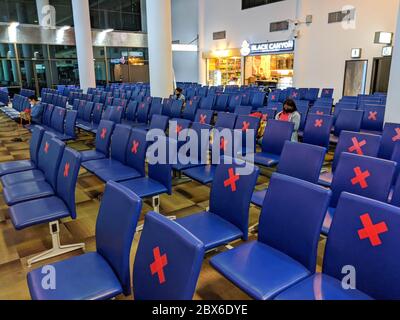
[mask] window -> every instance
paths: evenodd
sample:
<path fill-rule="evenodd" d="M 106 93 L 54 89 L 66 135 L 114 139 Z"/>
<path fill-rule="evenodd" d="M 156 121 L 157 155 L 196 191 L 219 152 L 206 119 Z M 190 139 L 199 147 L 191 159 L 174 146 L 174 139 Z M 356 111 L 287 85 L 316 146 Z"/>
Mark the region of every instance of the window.
<path fill-rule="evenodd" d="M 255 7 L 260 6 L 277 2 L 283 1 L 285 0 L 242 0 L 242 10 L 243 10 Z"/>

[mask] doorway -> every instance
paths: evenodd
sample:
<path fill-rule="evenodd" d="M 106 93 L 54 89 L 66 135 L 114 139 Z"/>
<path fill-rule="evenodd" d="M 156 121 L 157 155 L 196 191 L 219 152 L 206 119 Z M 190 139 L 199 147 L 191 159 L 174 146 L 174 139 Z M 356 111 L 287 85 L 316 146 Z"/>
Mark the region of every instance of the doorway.
<path fill-rule="evenodd" d="M 371 95 L 377 92 L 382 93 L 387 93 L 389 84 L 392 57 L 382 57 L 378 58 L 374 58 L 373 63 L 372 75 L 371 82 Z"/>
<path fill-rule="evenodd" d="M 347 60 L 345 66 L 344 85 L 343 92 L 343 96 L 357 96 L 360 94 L 365 94 L 366 86 L 367 75 L 368 65 L 368 60 Z"/>

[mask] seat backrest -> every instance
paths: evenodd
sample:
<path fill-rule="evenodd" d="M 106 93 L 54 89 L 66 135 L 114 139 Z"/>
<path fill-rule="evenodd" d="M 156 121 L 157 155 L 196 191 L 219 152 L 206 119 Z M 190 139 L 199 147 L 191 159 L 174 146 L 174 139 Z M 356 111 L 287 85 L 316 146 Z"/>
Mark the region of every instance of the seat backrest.
<path fill-rule="evenodd" d="M 250 102 L 251 97 L 250 93 L 245 92 L 243 93 L 242 94 L 241 105 L 245 106 L 249 106 L 251 101 Z"/>
<path fill-rule="evenodd" d="M 143 177 L 146 175 L 145 170 L 146 157 L 148 145 L 147 138 L 146 140 L 147 134 L 145 131 L 133 128 L 131 131 L 129 141 L 127 145 L 126 156 L 127 160 L 126 161 L 128 165 L 138 171 Z"/>
<path fill-rule="evenodd" d="M 64 108 L 59 107 L 55 107 L 52 115 L 51 124 L 51 128 L 61 133 L 64 133 L 64 122 L 66 114 L 66 109 Z"/>
<path fill-rule="evenodd" d="M 400 225 L 400 209 L 384 203 L 347 193 L 343 193 L 335 213 L 327 242 L 323 267 L 323 273 L 342 281 L 343 277 L 343 266 L 352 266 L 356 272 L 356 288 L 371 297 L 378 300 L 400 300 L 400 280 L 398 273 L 400 266 L 400 252 L 398 248 L 400 237 L 399 229 Z"/>
<path fill-rule="evenodd" d="M 39 168 L 44 174 L 46 180 L 56 191 L 57 183 L 57 179 L 58 171 L 61 159 L 65 148 L 65 144 L 59 140 L 55 138 L 53 134 L 50 134 L 46 132 L 43 136 L 41 147 L 39 154 Z"/>
<path fill-rule="evenodd" d="M 310 109 L 309 114 L 326 115 L 331 115 L 332 108 L 331 107 L 319 106 L 315 106 Z"/>
<path fill-rule="evenodd" d="M 223 157 L 220 165 L 217 166 L 213 183 L 212 184 L 210 198 L 210 212 L 214 213 L 237 227 L 243 232 L 243 239 L 247 241 L 248 237 L 249 213 L 250 202 L 259 174 L 259 169 L 255 166 L 238 159 L 234 159 L 227 157 Z M 246 165 L 250 173 L 246 175 L 239 175 L 239 169 L 243 170 Z"/>
<path fill-rule="evenodd" d="M 169 118 L 166 116 L 158 114 L 154 114 L 152 118 L 150 123 L 149 130 L 157 129 L 161 130 L 165 132 L 168 126 Z"/>
<path fill-rule="evenodd" d="M 243 115 L 239 115 L 237 118 L 235 126 L 235 130 L 241 130 L 242 132 L 242 146 L 246 153 L 249 152 L 255 152 L 255 144 L 260 125 L 260 119 L 256 117 L 249 116 Z M 247 146 L 247 135 L 252 129 L 251 135 L 253 136 L 254 144 L 254 149 L 250 149 L 251 146 Z"/>
<path fill-rule="evenodd" d="M 380 201 L 387 201 L 390 191 L 397 164 L 391 161 L 348 153 L 342 153 L 334 175 L 331 188 L 333 192 L 331 204 L 331 207 L 335 208 L 342 192 L 347 192 L 360 195 L 366 197 Z"/>
<path fill-rule="evenodd" d="M 327 98 L 332 99 L 334 93 L 334 89 L 330 89 L 326 88 L 324 89 L 322 89 L 321 96 L 321 98 Z"/>
<path fill-rule="evenodd" d="M 111 111 L 110 121 L 112 121 L 118 124 L 119 123 L 121 123 L 123 114 L 125 113 L 125 108 L 122 106 L 114 106 L 112 112 Z"/>
<path fill-rule="evenodd" d="M 383 106 L 373 106 L 369 105 L 364 107 L 364 115 L 362 125 L 362 129 L 367 130 L 382 132 L 384 123 L 385 113 L 385 107 Z"/>
<path fill-rule="evenodd" d="M 264 102 L 266 94 L 267 93 L 262 92 L 258 92 L 254 94 L 251 101 L 251 106 L 256 109 L 264 106 Z"/>
<path fill-rule="evenodd" d="M 235 114 L 240 115 L 247 115 L 251 114 L 252 110 L 252 107 L 251 106 L 247 106 L 239 105 L 241 106 L 237 106 L 234 112 Z"/>
<path fill-rule="evenodd" d="M 264 136 L 262 142 L 262 151 L 268 153 L 276 155 L 281 155 L 284 145 L 286 141 L 290 141 L 293 133 L 294 128 L 294 124 L 290 122 L 286 122 L 277 120 L 269 120 L 265 129 Z"/>
<path fill-rule="evenodd" d="M 57 196 L 61 198 L 67 206 L 70 212 L 71 217 L 74 219 L 76 218 L 75 191 L 77 181 L 81 163 L 81 157 L 80 153 L 68 147 L 64 149 L 62 158 L 60 164 L 58 172 L 57 183 Z"/>
<path fill-rule="evenodd" d="M 50 104 L 49 103 L 45 109 L 43 116 L 43 124 L 48 126 L 52 126 L 51 125 L 52 114 L 54 110 L 54 105 Z"/>
<path fill-rule="evenodd" d="M 127 126 L 123 125 L 116 125 L 114 129 L 113 134 L 111 138 L 111 158 L 116 160 L 122 163 L 126 163 L 126 152 L 131 132 L 131 128 Z"/>
<path fill-rule="evenodd" d="M 75 129 L 77 118 L 77 111 L 72 110 L 68 110 L 66 114 L 65 123 L 65 134 L 69 136 L 70 137 L 74 138 L 76 137 L 76 133 Z"/>
<path fill-rule="evenodd" d="M 45 132 L 44 128 L 40 126 L 37 125 L 33 127 L 32 134 L 30 141 L 30 157 L 31 161 L 35 164 L 38 165 L 38 157 L 43 135 Z"/>
<path fill-rule="evenodd" d="M 199 104 L 199 102 L 190 100 L 186 105 L 182 113 L 182 118 L 185 119 L 192 121 L 196 120 L 195 119 L 195 116 L 197 112 Z"/>
<path fill-rule="evenodd" d="M 172 104 L 174 100 L 170 98 L 163 100 L 163 104 L 162 115 L 164 115 L 170 117 L 171 117 L 171 111 L 172 113 L 171 107 L 172 109 Z"/>
<path fill-rule="evenodd" d="M 120 184 L 111 181 L 107 183 L 100 207 L 96 225 L 96 243 L 97 251 L 110 265 L 121 283 L 125 295 L 131 295 L 130 258 L 130 253 L 134 235 L 136 231 L 137 224 L 142 208 L 142 200 L 134 193 Z M 118 215 L 114 214 L 118 211 Z"/>
<path fill-rule="evenodd" d="M 400 124 L 392 123 L 386 123 L 383 131 L 381 145 L 379 151 L 379 157 L 385 159 L 391 159 L 395 146 L 398 141 L 400 141 Z"/>
<path fill-rule="evenodd" d="M 181 100 L 173 100 L 171 108 L 171 112 L 170 116 L 173 118 L 180 118 L 181 116 L 182 109 L 183 105 L 183 101 Z"/>
<path fill-rule="evenodd" d="M 220 112 L 222 113 L 218 113 L 217 120 L 215 126 L 217 128 L 223 128 L 232 129 L 232 131 L 235 127 L 237 116 L 236 114 L 230 113 Z"/>
<path fill-rule="evenodd" d="M 369 134 L 361 133 L 346 131 L 342 131 L 336 148 L 332 166 L 332 170 L 335 171 L 338 164 L 341 156 L 343 152 L 353 153 L 355 154 L 373 157 L 377 157 L 381 141 L 381 136 Z"/>
<path fill-rule="evenodd" d="M 228 94 L 221 94 L 217 96 L 216 102 L 214 108 L 216 111 L 220 111 L 225 112 L 227 108 L 228 104 L 229 96 Z"/>
<path fill-rule="evenodd" d="M 103 104 L 101 103 L 96 103 L 94 104 L 93 113 L 93 123 L 98 124 L 100 123 L 102 117 L 103 109 Z"/>
<path fill-rule="evenodd" d="M 329 147 L 330 139 L 331 132 L 333 124 L 333 117 L 329 115 L 319 115 L 310 113 L 307 117 L 303 138 L 303 142 L 327 148 Z"/>
<path fill-rule="evenodd" d="M 109 156 L 109 152 L 111 140 L 115 124 L 114 122 L 105 120 L 102 120 L 99 125 L 96 136 L 96 150 L 102 153 L 107 157 Z"/>
<path fill-rule="evenodd" d="M 227 111 L 233 113 L 235 112 L 237 106 L 240 106 L 242 102 L 242 95 L 238 94 L 234 95 L 231 95 L 229 100 L 228 105 Z"/>
<path fill-rule="evenodd" d="M 281 156 L 277 171 L 278 173 L 286 175 L 313 183 L 317 184 L 324 161 L 327 149 L 322 147 L 308 144 L 286 141 Z"/>
<path fill-rule="evenodd" d="M 192 124 L 191 121 L 184 119 L 174 119 L 169 121 L 169 136 L 175 136 L 181 132 L 183 130 L 188 129 L 191 125 Z"/>
<path fill-rule="evenodd" d="M 199 109 L 196 114 L 194 122 L 195 122 L 203 124 L 211 125 L 211 123 L 213 119 L 213 112 L 214 111 L 210 110 Z"/>
<path fill-rule="evenodd" d="M 135 121 L 136 117 L 137 110 L 138 106 L 138 102 L 136 101 L 130 101 L 127 107 L 126 115 L 126 119 L 129 121 Z"/>
<path fill-rule="evenodd" d="M 291 177 L 279 174 L 273 174 L 266 194 L 260 219 L 259 232 L 259 241 L 276 249 L 284 253 L 304 265 L 310 272 L 314 273 L 316 268 L 317 251 L 321 228 L 329 204 L 331 193 L 330 191 L 318 185 Z"/>
<path fill-rule="evenodd" d="M 151 104 L 142 102 L 138 104 L 137 116 L 137 120 L 139 123 L 143 123 L 143 124 L 148 122 L 148 118 L 150 106 L 150 105 Z"/>
<path fill-rule="evenodd" d="M 77 111 L 78 111 L 78 119 L 83 119 L 85 111 L 85 107 L 87 103 L 87 101 L 85 100 L 80 100 L 79 103 Z"/>
<path fill-rule="evenodd" d="M 172 193 L 172 168 L 171 161 L 166 161 L 166 164 L 158 163 L 154 163 L 153 158 L 152 160 L 151 158 L 147 160 L 149 161 L 148 168 L 148 177 L 162 184 L 168 190 L 168 194 L 171 195 Z M 166 144 L 168 140 L 168 138 L 164 137 L 158 137 L 158 139 L 164 140 Z"/>
<path fill-rule="evenodd" d="M 84 109 L 83 120 L 89 122 L 91 121 L 94 105 L 94 103 L 92 102 L 87 102 Z"/>
<path fill-rule="evenodd" d="M 203 243 L 181 226 L 157 213 L 151 212 L 146 214 L 144 227 L 136 254 L 133 270 L 133 278 L 134 294 L 135 300 L 191 300 L 194 294 L 204 257 L 205 252 Z"/>
<path fill-rule="evenodd" d="M 162 104 L 160 100 L 158 99 L 153 99 L 150 109 L 149 114 L 149 119 L 151 120 L 154 115 L 161 115 L 162 113 Z"/>
<path fill-rule="evenodd" d="M 215 95 L 210 95 L 206 97 L 204 97 L 202 98 L 200 104 L 200 109 L 208 110 L 212 110 L 214 105 L 215 99 Z"/>
<path fill-rule="evenodd" d="M 364 111 L 343 109 L 339 114 L 336 121 L 335 125 L 334 136 L 339 137 L 342 130 L 344 130 L 356 132 L 360 132 L 363 118 L 364 114 Z"/>

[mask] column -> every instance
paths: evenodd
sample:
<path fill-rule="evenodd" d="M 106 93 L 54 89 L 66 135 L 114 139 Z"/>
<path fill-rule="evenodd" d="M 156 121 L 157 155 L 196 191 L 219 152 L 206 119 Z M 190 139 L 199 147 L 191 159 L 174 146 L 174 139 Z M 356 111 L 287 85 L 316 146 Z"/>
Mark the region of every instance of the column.
<path fill-rule="evenodd" d="M 82 90 L 86 92 L 88 88 L 96 87 L 95 73 L 93 52 L 92 43 L 92 37 L 90 19 L 89 5 L 88 0 L 72 0 L 73 15 L 74 21 L 76 45 L 78 60 L 80 84 Z"/>
<path fill-rule="evenodd" d="M 140 0 L 141 14 L 141 22 L 142 32 L 147 32 L 147 17 L 146 10 L 147 12 L 146 5 L 146 0 Z"/>
<path fill-rule="evenodd" d="M 174 83 L 173 74 L 172 49 L 172 35 L 171 12 L 171 0 L 150 0 L 146 2 L 147 10 L 147 22 L 148 38 L 149 60 L 150 79 L 151 95 L 153 96 L 165 98 L 169 97 L 173 92 L 173 81 Z"/>
<path fill-rule="evenodd" d="M 395 43 L 393 53 L 389 85 L 388 92 L 388 96 L 386 110 L 385 122 L 389 122 L 400 123 L 400 108 L 399 104 L 400 98 L 400 45 L 400 7 L 399 9 L 397 20 L 397 25 L 395 33 Z"/>
<path fill-rule="evenodd" d="M 206 70 L 206 59 L 203 59 L 204 43 L 204 32 L 205 10 L 205 0 L 199 0 L 198 7 L 199 16 L 198 21 L 199 26 L 198 29 L 198 63 L 199 70 L 198 71 L 198 83 L 201 84 L 205 85 L 207 83 Z"/>

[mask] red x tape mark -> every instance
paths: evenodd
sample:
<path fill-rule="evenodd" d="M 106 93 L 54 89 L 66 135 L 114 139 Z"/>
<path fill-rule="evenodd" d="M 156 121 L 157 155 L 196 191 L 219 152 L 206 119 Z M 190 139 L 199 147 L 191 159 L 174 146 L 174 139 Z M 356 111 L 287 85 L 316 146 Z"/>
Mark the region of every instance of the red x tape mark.
<path fill-rule="evenodd" d="M 272 95 L 272 100 L 275 100 L 276 98 L 276 96 L 274 95 Z"/>
<path fill-rule="evenodd" d="M 321 128 L 323 125 L 323 119 L 319 119 L 315 120 L 315 127 Z"/>
<path fill-rule="evenodd" d="M 207 115 L 205 115 L 201 114 L 200 117 L 200 123 L 202 124 L 206 124 Z"/>
<path fill-rule="evenodd" d="M 367 144 L 366 140 L 359 142 L 356 137 L 353 137 L 352 140 L 353 146 L 352 146 L 347 150 L 350 152 L 355 152 L 359 155 L 364 155 L 363 149 L 361 148 Z"/>
<path fill-rule="evenodd" d="M 392 138 L 393 142 L 399 141 L 400 139 L 400 128 L 396 128 L 395 130 L 396 134 L 397 135 Z"/>
<path fill-rule="evenodd" d="M 384 222 L 374 225 L 371 218 L 369 214 L 368 213 L 362 216 L 361 217 L 361 221 L 364 227 L 365 228 L 360 230 L 359 229 L 358 234 L 361 240 L 367 239 L 367 237 L 370 241 L 372 246 L 377 247 L 375 246 L 379 246 L 383 243 L 382 242 L 379 236 L 381 234 L 388 232 L 388 228 L 386 223 Z"/>
<path fill-rule="evenodd" d="M 232 192 L 236 192 L 237 190 L 236 182 L 240 180 L 240 176 L 235 174 L 234 170 L 235 169 L 231 168 L 229 170 L 229 177 L 226 181 L 225 179 L 224 186 L 227 187 L 231 187 Z"/>
<path fill-rule="evenodd" d="M 49 144 L 47 141 L 45 144 L 44 150 L 45 154 L 47 154 L 49 150 L 50 145 Z"/>
<path fill-rule="evenodd" d="M 250 127 L 250 123 L 245 121 L 243 123 L 242 131 L 248 132 L 246 131 L 248 131 Z"/>
<path fill-rule="evenodd" d="M 319 115 L 324 115 L 324 112 L 320 111 L 317 111 L 316 114 Z"/>
<path fill-rule="evenodd" d="M 137 154 L 139 145 L 140 145 L 139 142 L 137 142 L 136 140 L 132 142 L 133 146 L 132 144 L 132 153 Z"/>
<path fill-rule="evenodd" d="M 102 128 L 101 135 L 101 139 L 103 139 L 103 141 L 106 137 L 107 132 L 107 128 Z"/>
<path fill-rule="evenodd" d="M 351 180 L 351 182 L 353 185 L 360 184 L 361 188 L 364 189 L 368 188 L 368 184 L 366 180 L 368 178 L 371 176 L 370 172 L 368 170 L 363 172 L 362 171 L 360 167 L 355 167 L 354 170 L 356 176 Z"/>
<path fill-rule="evenodd" d="M 225 151 L 227 147 L 228 141 L 225 140 L 225 138 L 221 138 L 220 145 L 220 149 L 224 151 Z"/>
<path fill-rule="evenodd" d="M 183 127 L 179 125 L 177 125 L 176 129 L 176 133 L 180 134 L 179 133 L 183 130 Z"/>
<path fill-rule="evenodd" d="M 70 164 L 68 163 L 66 163 L 64 167 L 64 177 L 68 177 L 69 176 Z"/>
<path fill-rule="evenodd" d="M 144 103 L 141 103 L 139 107 L 142 109 L 145 107 Z"/>
<path fill-rule="evenodd" d="M 159 283 L 162 284 L 166 282 L 165 274 L 164 273 L 164 268 L 168 265 L 168 261 L 167 254 L 165 254 L 161 256 L 159 247 L 157 247 L 153 249 L 153 254 L 155 261 L 150 265 L 150 269 L 153 276 L 156 274 L 158 275 Z"/>
<path fill-rule="evenodd" d="M 297 94 L 299 93 L 295 92 L 291 95 L 295 98 L 299 95 Z"/>
<path fill-rule="evenodd" d="M 376 111 L 374 112 L 369 112 L 369 116 L 368 119 L 372 121 L 377 121 L 377 116 L 378 112 Z"/>

